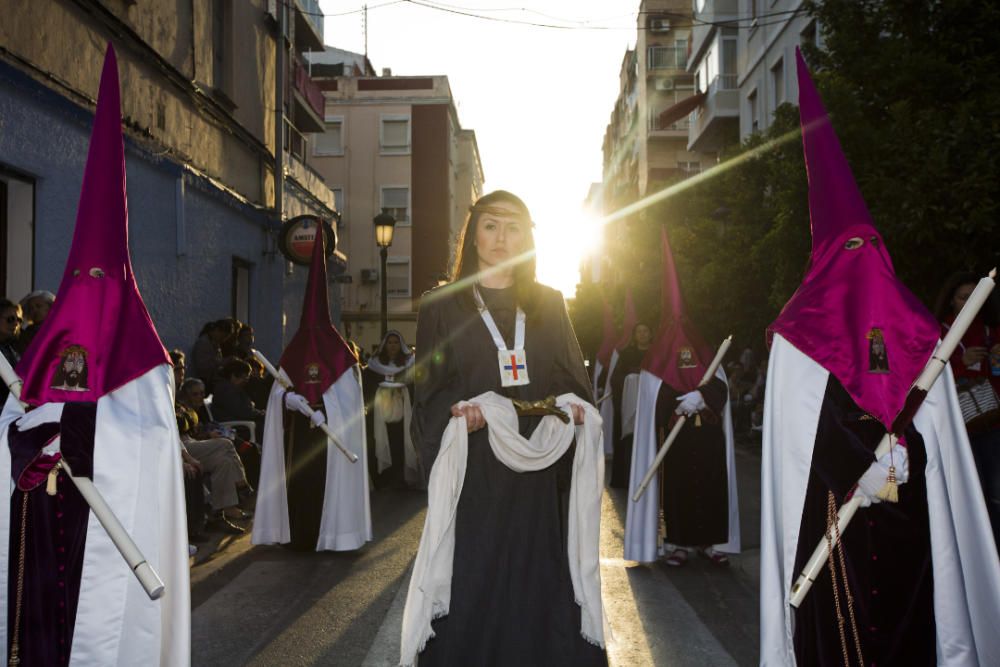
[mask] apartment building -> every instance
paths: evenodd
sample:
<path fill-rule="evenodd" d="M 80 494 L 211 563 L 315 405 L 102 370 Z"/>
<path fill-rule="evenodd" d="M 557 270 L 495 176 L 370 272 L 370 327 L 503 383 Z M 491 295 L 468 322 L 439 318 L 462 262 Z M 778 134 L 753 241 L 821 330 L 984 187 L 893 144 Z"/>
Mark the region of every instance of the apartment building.
<path fill-rule="evenodd" d="M 815 19 L 808 15 L 804 0 L 695 0 L 695 21 L 687 70 L 694 75 L 697 94 L 690 109 L 677 108 L 679 113 L 690 113 L 688 147 L 693 150 L 715 153 L 771 126 L 777 107 L 786 102 L 797 103 L 798 93 L 794 64 L 795 47 L 805 43 L 817 44 L 820 38 Z"/>
<path fill-rule="evenodd" d="M 420 296 L 445 278 L 454 249 L 455 237 L 473 201 L 482 194 L 483 170 L 474 131 L 461 127 L 447 76 L 393 76 L 388 68 L 378 77 L 365 56 L 330 47 L 324 53 L 309 54 L 312 76 L 325 95 L 325 130 L 313 136 L 312 164 L 335 192 L 338 207 L 340 244 L 348 258 L 341 292 L 343 321 L 353 339 L 369 351 L 380 339 L 380 284 L 384 279 L 388 292 L 389 327 L 399 329 L 412 344 Z M 380 275 L 380 260 L 372 220 L 384 209 L 397 220 L 385 276 Z"/>
<path fill-rule="evenodd" d="M 57 289 L 70 245 L 105 47 L 111 40 L 118 54 L 126 147 L 131 251 L 140 289 L 165 345 L 188 348 L 204 321 L 232 315 L 255 325 L 259 347 L 275 356 L 297 324 L 307 269 L 291 267 L 276 249 L 279 220 L 305 213 L 333 217 L 335 196 L 308 162 L 303 137 L 323 128 L 323 95 L 309 78 L 302 53 L 323 48 L 323 29 L 316 0 L 209 0 L 184 4 L 165 0 L 48 0 L 7 3 L 0 29 L 0 252 L 3 256 L 2 293 L 16 299 L 33 289 Z"/>
<path fill-rule="evenodd" d="M 794 53 L 797 46 L 807 43 L 822 46 L 820 33 L 815 19 L 807 14 L 804 0 L 738 0 L 740 15 L 750 18 L 742 22 L 738 34 L 739 66 L 738 72 L 739 112 L 739 134 L 741 141 L 753 133 L 765 131 L 772 123 L 775 109 L 786 101 L 797 105 L 798 91 Z"/>

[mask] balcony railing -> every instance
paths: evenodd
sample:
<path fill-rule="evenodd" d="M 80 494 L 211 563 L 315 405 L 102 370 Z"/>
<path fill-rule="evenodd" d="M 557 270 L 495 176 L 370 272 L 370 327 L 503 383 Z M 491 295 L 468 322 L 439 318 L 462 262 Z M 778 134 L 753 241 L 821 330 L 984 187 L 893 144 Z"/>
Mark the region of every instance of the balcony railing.
<path fill-rule="evenodd" d="M 710 84 L 709 89 L 710 94 L 714 93 L 720 90 L 734 90 L 738 88 L 738 74 L 719 74 L 714 78 Z"/>
<path fill-rule="evenodd" d="M 668 124 L 661 123 L 659 120 L 659 114 L 650 116 L 650 131 L 687 131 L 689 127 L 689 122 L 687 118 Z"/>
<path fill-rule="evenodd" d="M 299 92 L 319 118 L 323 119 L 324 113 L 325 99 L 322 91 L 309 75 L 304 63 L 297 58 L 294 62 L 293 80 L 295 89 Z"/>
<path fill-rule="evenodd" d="M 306 19 L 313 25 L 321 38 L 324 36 L 323 15 L 320 5 L 319 0 L 298 0 L 299 5 L 301 6 Z"/>
<path fill-rule="evenodd" d="M 294 126 L 287 116 L 284 120 L 284 137 L 283 148 L 289 153 L 305 165 L 307 159 L 307 152 L 308 138 Z"/>

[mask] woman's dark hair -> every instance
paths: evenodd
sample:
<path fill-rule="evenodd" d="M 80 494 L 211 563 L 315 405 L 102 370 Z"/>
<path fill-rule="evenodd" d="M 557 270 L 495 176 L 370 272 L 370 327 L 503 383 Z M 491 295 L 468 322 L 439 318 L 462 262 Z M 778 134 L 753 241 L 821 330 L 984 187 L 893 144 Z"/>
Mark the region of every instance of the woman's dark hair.
<path fill-rule="evenodd" d="M 197 385 L 204 387 L 205 384 L 200 378 L 186 378 L 181 384 L 178 390 L 178 398 L 185 399 L 190 397 L 190 392 L 191 388 Z"/>
<path fill-rule="evenodd" d="M 392 333 L 388 333 L 379 350 L 378 359 L 382 364 L 387 364 L 391 363 L 398 366 L 405 364 L 412 352 L 408 356 L 403 349 L 403 340 L 398 334 Z M 400 348 L 395 358 L 390 359 L 385 344 L 390 336 L 395 336 L 400 344 Z"/>
<path fill-rule="evenodd" d="M 959 271 L 948 277 L 943 284 L 938 294 L 935 304 L 934 315 L 940 323 L 954 315 L 952 301 L 957 290 L 962 286 L 968 284 L 977 285 L 980 278 L 977 274 L 967 271 Z M 992 294 L 987 300 L 980 312 L 980 316 L 984 323 L 990 326 L 995 326 L 998 322 L 996 300 Z"/>
<path fill-rule="evenodd" d="M 249 376 L 252 367 L 245 361 L 234 359 L 223 365 L 220 373 L 222 378 L 226 379 L 230 379 L 237 377 Z"/>
<path fill-rule="evenodd" d="M 169 356 L 173 365 L 177 365 L 185 362 L 186 356 L 184 352 L 176 348 L 169 351 Z"/>
<path fill-rule="evenodd" d="M 527 206 L 519 197 L 507 191 L 497 190 L 479 198 L 470 209 L 467 219 L 458 237 L 456 254 L 450 277 L 452 282 L 468 279 L 473 281 L 480 270 L 478 254 L 475 244 L 479 220 L 489 207 L 499 204 L 509 204 L 525 217 L 525 257 L 514 266 L 514 279 L 518 294 L 518 302 L 527 311 L 534 305 L 536 281 L 536 273 L 535 244 L 530 216 Z"/>

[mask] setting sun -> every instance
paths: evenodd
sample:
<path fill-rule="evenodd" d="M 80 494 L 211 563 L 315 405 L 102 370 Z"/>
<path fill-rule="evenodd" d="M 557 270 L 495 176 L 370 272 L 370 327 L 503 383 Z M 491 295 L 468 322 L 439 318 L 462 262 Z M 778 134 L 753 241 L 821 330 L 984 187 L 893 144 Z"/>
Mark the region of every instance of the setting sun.
<path fill-rule="evenodd" d="M 592 212 L 581 206 L 575 210 L 558 207 L 553 215 L 537 215 L 536 220 L 535 239 L 537 250 L 538 281 L 562 291 L 565 298 L 573 298 L 579 278 L 581 262 L 596 249 L 600 238 L 601 222 Z M 539 208 L 541 214 L 545 209 Z"/>

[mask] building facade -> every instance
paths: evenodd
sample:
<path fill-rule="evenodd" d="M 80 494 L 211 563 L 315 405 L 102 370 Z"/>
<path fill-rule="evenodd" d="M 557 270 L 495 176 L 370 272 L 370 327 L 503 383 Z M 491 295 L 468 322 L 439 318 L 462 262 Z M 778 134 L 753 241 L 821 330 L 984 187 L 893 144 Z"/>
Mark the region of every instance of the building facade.
<path fill-rule="evenodd" d="M 695 77 L 698 102 L 689 116 L 689 145 L 692 149 L 716 152 L 769 128 L 777 108 L 785 102 L 797 103 L 798 93 L 794 64 L 795 47 L 805 43 L 820 44 L 821 38 L 815 19 L 808 15 L 804 0 L 696 0 L 692 47 L 687 68 Z"/>
<path fill-rule="evenodd" d="M 445 278 L 454 249 L 454 241 L 472 202 L 482 194 L 483 172 L 474 131 L 461 128 L 449 83 L 446 76 L 394 76 L 387 70 L 377 77 L 365 57 L 329 47 L 324 54 L 311 54 L 312 75 L 325 94 L 325 132 L 314 136 L 312 163 L 335 192 L 341 216 L 339 229 L 340 243 L 348 258 L 341 291 L 343 320 L 353 340 L 369 351 L 380 337 L 380 281 L 385 280 L 388 293 L 389 327 L 399 329 L 412 344 L 420 296 Z M 372 220 L 384 209 L 397 220 L 385 276 L 380 275 L 380 261 Z"/>
<path fill-rule="evenodd" d="M 71 241 L 105 47 L 111 40 L 118 54 L 130 211 L 130 247 L 140 290 L 165 345 L 188 349 L 204 322 L 232 315 L 255 326 L 259 348 L 276 356 L 297 326 L 307 269 L 291 267 L 277 250 L 279 220 L 305 213 L 334 217 L 334 194 L 308 163 L 305 134 L 322 128 L 322 94 L 308 76 L 302 53 L 323 48 L 322 24 L 315 1 L 216 0 L 186 4 L 159 0 L 137 3 L 124 0 L 49 0 L 8 3 L 0 27 L 0 230 L 3 256 L 2 293 L 16 301 L 32 289 L 57 289 Z"/>
<path fill-rule="evenodd" d="M 715 156 L 689 147 L 689 121 L 687 112 L 679 112 L 696 94 L 694 77 L 686 68 L 693 37 L 691 0 L 644 0 L 639 9 L 635 49 L 626 50 L 620 68 L 620 89 L 603 141 L 603 177 L 598 196 L 592 189 L 588 200 L 599 203 L 605 216 L 620 211 L 709 166 Z M 588 273 L 600 276 L 604 284 L 617 285 L 621 284 L 630 261 L 618 252 L 618 246 L 629 236 L 630 222 L 643 215 L 641 209 L 605 227 L 605 251 L 601 260 L 606 266 L 591 266 Z"/>

